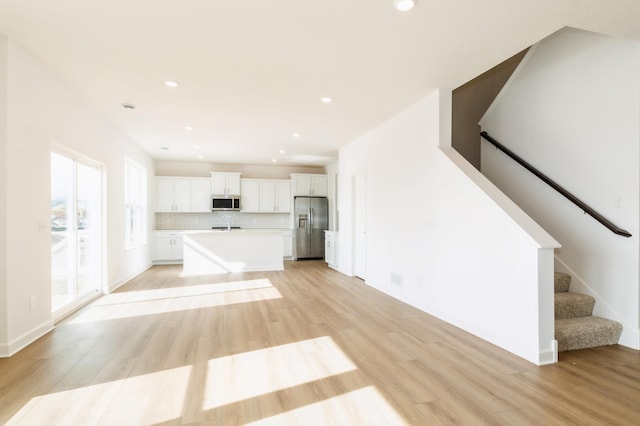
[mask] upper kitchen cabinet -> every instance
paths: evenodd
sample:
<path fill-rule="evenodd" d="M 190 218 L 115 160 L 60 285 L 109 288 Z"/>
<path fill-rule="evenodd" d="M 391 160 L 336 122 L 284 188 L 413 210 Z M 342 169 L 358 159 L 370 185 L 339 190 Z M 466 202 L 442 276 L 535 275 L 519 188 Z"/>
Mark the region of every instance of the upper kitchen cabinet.
<path fill-rule="evenodd" d="M 327 175 L 323 174 L 290 174 L 293 188 L 293 196 L 311 196 L 326 197 L 328 194 L 328 182 Z"/>
<path fill-rule="evenodd" d="M 211 172 L 211 186 L 212 194 L 217 195 L 240 195 L 241 191 L 240 182 L 240 173 L 224 172 Z"/>
<path fill-rule="evenodd" d="M 241 179 L 241 191 L 242 195 L 241 200 L 241 211 L 248 213 L 255 213 L 260 212 L 260 181 L 253 179 Z"/>
<path fill-rule="evenodd" d="M 208 178 L 190 178 L 190 185 L 191 195 L 190 208 L 190 212 L 211 213 L 211 180 Z"/>
<path fill-rule="evenodd" d="M 242 212 L 249 213 L 289 213 L 291 210 L 291 182 L 287 180 L 255 179 L 241 179 L 242 203 Z"/>
<path fill-rule="evenodd" d="M 157 177 L 157 212 L 169 212 L 173 213 L 190 212 L 210 212 L 211 188 L 211 180 L 206 178 L 168 177 Z"/>
<path fill-rule="evenodd" d="M 260 184 L 260 206 L 262 212 L 287 213 L 291 212 L 291 182 L 288 180 L 263 180 Z"/>
<path fill-rule="evenodd" d="M 189 212 L 191 208 L 191 188 L 189 178 L 161 177 L 157 178 L 157 212 Z"/>

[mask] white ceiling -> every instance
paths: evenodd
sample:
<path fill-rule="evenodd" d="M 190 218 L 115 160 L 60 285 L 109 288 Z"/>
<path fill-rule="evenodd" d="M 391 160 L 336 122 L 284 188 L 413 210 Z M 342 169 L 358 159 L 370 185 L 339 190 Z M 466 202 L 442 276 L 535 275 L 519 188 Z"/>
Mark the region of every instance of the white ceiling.
<path fill-rule="evenodd" d="M 419 0 L 412 12 L 398 13 L 387 0 L 0 0 L 0 31 L 34 54 L 93 106 L 156 159 L 183 160 L 213 162 L 268 164 L 276 157 L 279 164 L 324 165 L 336 158 L 338 148 L 398 113 L 437 88 L 455 88 L 565 25 L 640 40 L 640 0 Z M 163 81 L 176 80 L 181 86 L 170 90 Z M 335 101 L 327 106 L 319 99 L 330 95 Z M 136 110 L 124 110 L 122 103 L 136 104 Z"/>

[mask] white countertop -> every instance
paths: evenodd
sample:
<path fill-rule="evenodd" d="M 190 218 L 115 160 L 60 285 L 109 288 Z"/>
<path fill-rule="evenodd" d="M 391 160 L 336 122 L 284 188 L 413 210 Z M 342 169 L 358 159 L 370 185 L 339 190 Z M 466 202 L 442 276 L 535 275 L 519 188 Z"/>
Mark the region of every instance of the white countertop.
<path fill-rule="evenodd" d="M 279 232 L 292 231 L 292 229 L 286 228 L 246 228 L 236 229 L 238 228 L 229 230 L 223 229 L 211 229 L 189 230 L 170 230 L 166 229 L 158 230 L 154 230 L 157 232 L 168 232 L 191 233 L 209 233 L 232 232 Z"/>

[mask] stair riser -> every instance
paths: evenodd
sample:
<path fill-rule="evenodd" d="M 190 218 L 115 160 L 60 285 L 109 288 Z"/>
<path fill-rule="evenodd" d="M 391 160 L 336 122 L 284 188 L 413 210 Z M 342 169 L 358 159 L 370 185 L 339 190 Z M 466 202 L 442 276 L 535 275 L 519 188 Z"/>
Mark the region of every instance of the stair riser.
<path fill-rule="evenodd" d="M 558 293 L 555 297 L 555 302 L 554 306 L 555 312 L 555 319 L 562 319 L 578 317 L 583 317 L 592 315 L 593 310 L 595 303 L 595 299 L 587 295 L 572 293 Z"/>
<path fill-rule="evenodd" d="M 563 273 L 554 273 L 554 292 L 558 293 L 559 292 L 568 292 L 569 290 L 571 280 L 571 276 L 567 274 Z"/>
<path fill-rule="evenodd" d="M 615 337 L 605 338 L 595 338 L 591 336 L 586 338 L 574 337 L 570 339 L 564 340 L 558 340 L 558 352 L 562 352 L 574 350 L 578 350 L 592 348 L 602 346 L 607 346 L 617 344 L 619 340 L 620 334 Z"/>
<path fill-rule="evenodd" d="M 596 317 L 585 317 L 583 318 L 574 318 L 566 320 L 560 320 L 556 321 L 556 327 L 555 336 L 558 343 L 558 351 L 561 352 L 617 344 L 622 332 L 622 325 L 617 322 Z"/>

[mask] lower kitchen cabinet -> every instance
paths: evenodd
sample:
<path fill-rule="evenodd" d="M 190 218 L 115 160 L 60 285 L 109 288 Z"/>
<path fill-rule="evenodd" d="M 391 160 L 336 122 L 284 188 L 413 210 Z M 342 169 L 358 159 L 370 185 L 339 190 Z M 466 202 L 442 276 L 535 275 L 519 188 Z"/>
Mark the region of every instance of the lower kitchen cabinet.
<path fill-rule="evenodd" d="M 155 231 L 155 250 L 154 261 L 163 262 L 177 262 L 183 260 L 183 241 L 182 232 L 170 231 Z"/>
<path fill-rule="evenodd" d="M 154 241 L 155 245 L 153 261 L 159 263 L 181 263 L 183 260 L 183 231 L 161 231 L 155 231 Z M 283 258 L 288 259 L 293 258 L 293 230 L 283 230 Z"/>
<path fill-rule="evenodd" d="M 290 231 L 284 231 L 283 234 L 283 257 L 286 258 L 292 258 L 293 256 L 293 231 L 288 230 Z"/>
<path fill-rule="evenodd" d="M 331 268 L 338 268 L 338 233 L 334 231 L 325 231 L 325 260 Z"/>

